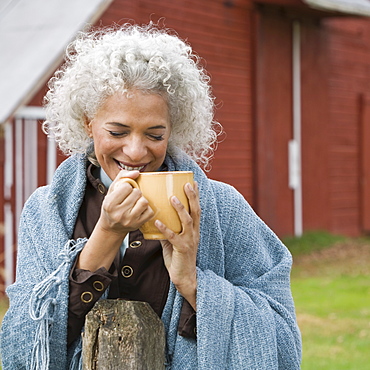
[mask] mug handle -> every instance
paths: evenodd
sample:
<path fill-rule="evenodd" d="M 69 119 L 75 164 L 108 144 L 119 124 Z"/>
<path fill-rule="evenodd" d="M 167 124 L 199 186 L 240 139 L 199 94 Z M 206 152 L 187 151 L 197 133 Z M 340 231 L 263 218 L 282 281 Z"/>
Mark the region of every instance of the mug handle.
<path fill-rule="evenodd" d="M 119 181 L 127 182 L 128 183 L 134 188 L 140 189 L 139 188 L 139 187 L 136 181 L 130 178 L 120 178 Z"/>

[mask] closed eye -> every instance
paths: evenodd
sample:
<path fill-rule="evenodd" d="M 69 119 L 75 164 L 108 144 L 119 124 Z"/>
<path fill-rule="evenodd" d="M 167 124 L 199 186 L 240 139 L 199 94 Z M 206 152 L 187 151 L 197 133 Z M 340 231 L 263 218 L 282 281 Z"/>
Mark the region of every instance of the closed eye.
<path fill-rule="evenodd" d="M 121 137 L 126 135 L 127 134 L 126 132 L 122 132 L 110 131 L 108 129 L 109 134 L 114 137 Z"/>
<path fill-rule="evenodd" d="M 164 135 L 158 135 L 148 134 L 147 136 L 152 139 L 159 141 L 164 140 Z"/>

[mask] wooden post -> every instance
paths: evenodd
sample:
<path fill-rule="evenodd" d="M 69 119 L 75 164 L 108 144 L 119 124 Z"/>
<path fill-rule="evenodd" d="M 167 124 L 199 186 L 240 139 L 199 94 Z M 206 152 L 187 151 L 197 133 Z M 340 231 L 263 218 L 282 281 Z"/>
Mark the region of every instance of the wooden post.
<path fill-rule="evenodd" d="M 163 323 L 147 302 L 117 300 L 99 300 L 86 317 L 82 351 L 83 361 L 83 370 L 113 370 L 117 369 L 138 370 L 161 370 L 165 368 L 165 336 Z"/>

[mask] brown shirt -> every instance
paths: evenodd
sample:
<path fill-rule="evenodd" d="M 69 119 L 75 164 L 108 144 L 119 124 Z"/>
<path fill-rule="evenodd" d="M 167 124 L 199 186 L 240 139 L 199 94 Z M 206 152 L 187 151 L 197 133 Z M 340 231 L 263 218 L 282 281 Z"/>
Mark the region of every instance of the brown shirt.
<path fill-rule="evenodd" d="M 74 265 L 71 270 L 70 279 L 69 315 L 68 322 L 68 346 L 78 337 L 85 322 L 85 316 L 109 286 L 108 298 L 112 299 L 117 298 L 148 302 L 156 313 L 160 316 L 166 303 L 170 282 L 168 273 L 164 265 L 161 245 L 159 241 L 145 240 L 140 231 L 137 230 L 129 234 L 129 244 L 123 257 L 118 253 L 110 269 L 101 268 L 94 272 L 78 269 Z M 107 190 L 96 174 L 97 168 L 89 164 L 87 171 L 87 184 L 84 198 L 79 211 L 73 235 L 74 239 L 90 236 L 100 215 L 101 205 L 106 194 Z M 195 333 L 196 315 L 190 304 L 185 299 L 183 306 L 179 323 L 179 334 L 183 336 L 196 339 Z"/>

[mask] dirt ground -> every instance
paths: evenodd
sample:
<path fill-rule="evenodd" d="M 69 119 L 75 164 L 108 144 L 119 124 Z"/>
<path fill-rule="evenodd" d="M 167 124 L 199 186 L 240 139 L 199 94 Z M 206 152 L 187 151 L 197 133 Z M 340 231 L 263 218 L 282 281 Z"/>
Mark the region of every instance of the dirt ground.
<path fill-rule="evenodd" d="M 332 246 L 309 254 L 296 256 L 294 259 L 293 268 L 310 274 L 311 275 L 317 273 L 323 274 L 328 268 L 332 273 L 333 267 L 339 274 L 354 275 L 370 275 L 370 240 L 354 239 L 350 239 L 345 241 L 336 243 Z"/>

